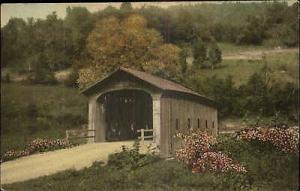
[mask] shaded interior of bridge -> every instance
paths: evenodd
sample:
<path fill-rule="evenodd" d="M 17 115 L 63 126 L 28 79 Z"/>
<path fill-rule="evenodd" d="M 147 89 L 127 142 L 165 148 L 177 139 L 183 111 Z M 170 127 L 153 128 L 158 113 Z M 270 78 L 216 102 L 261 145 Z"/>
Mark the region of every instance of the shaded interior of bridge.
<path fill-rule="evenodd" d="M 137 139 L 139 134 L 137 131 L 139 129 L 152 129 L 153 124 L 152 109 L 152 99 L 150 95 L 143 91 L 139 90 L 120 90 L 116 91 L 109 92 L 101 96 L 100 101 L 104 106 L 105 113 L 106 133 L 106 141 L 113 141 L 128 140 Z"/>

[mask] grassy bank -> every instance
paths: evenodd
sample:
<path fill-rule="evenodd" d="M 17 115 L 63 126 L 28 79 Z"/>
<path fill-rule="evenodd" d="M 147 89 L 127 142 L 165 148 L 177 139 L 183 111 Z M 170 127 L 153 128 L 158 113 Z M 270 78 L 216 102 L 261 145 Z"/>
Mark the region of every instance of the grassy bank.
<path fill-rule="evenodd" d="M 92 167 L 83 169 L 79 171 L 71 170 L 25 182 L 8 185 L 4 185 L 5 189 L 14 191 L 21 190 L 117 190 L 211 190 L 273 190 L 278 190 L 282 191 L 298 189 L 298 176 L 299 172 L 298 163 L 299 157 L 294 155 L 284 154 L 269 147 L 243 141 L 238 141 L 233 138 L 223 136 L 219 138 L 218 149 L 229 154 L 233 158 L 246 166 L 248 173 L 245 175 L 234 173 L 198 173 L 194 174 L 182 164 L 174 160 L 169 161 L 161 160 L 129 171 L 125 169 L 117 169 L 113 166 L 104 166 L 99 163 L 95 163 Z"/>
<path fill-rule="evenodd" d="M 277 82 L 292 82 L 296 83 L 298 79 L 299 75 L 298 66 L 298 54 L 295 52 L 284 52 L 286 53 L 268 54 L 265 56 L 265 60 L 223 60 L 220 64 L 218 68 L 214 70 L 206 69 L 202 69 L 197 71 L 197 78 L 204 80 L 205 78 L 214 76 L 215 74 L 219 78 L 225 79 L 228 75 L 231 75 L 236 85 L 240 85 L 246 83 L 251 75 L 260 70 L 266 63 L 270 70 L 270 75 L 271 79 Z"/>
<path fill-rule="evenodd" d="M 87 103 L 85 97 L 79 94 L 77 89 L 72 88 L 68 88 L 62 85 L 49 86 L 39 85 L 27 85 L 16 83 L 1 83 L 1 154 L 8 150 L 13 149 L 19 150 L 24 148 L 26 144 L 35 138 L 63 138 L 65 134 L 65 129 L 76 128 L 80 128 L 82 125 L 87 123 Z"/>

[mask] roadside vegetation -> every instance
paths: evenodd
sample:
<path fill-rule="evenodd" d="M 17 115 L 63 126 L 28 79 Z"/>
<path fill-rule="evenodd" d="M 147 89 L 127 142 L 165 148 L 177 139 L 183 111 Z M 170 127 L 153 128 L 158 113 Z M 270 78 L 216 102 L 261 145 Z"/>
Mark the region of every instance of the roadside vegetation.
<path fill-rule="evenodd" d="M 11 190 L 100 190 L 190 190 L 282 190 L 297 190 L 299 185 L 298 181 L 299 167 L 299 157 L 298 152 L 283 152 L 275 146 L 255 139 L 249 131 L 242 131 L 238 137 L 227 136 L 223 135 L 218 137 L 215 144 L 209 146 L 211 151 L 204 151 L 210 153 L 216 151 L 223 156 L 227 155 L 237 162 L 244 166 L 244 170 L 240 172 L 233 170 L 227 169 L 230 160 L 224 160 L 224 157 L 209 158 L 211 160 L 202 160 L 207 154 L 200 152 L 191 152 L 195 149 L 204 149 L 211 144 L 209 136 L 202 134 L 192 137 L 185 137 L 192 142 L 182 149 L 188 151 L 188 155 L 183 155 L 183 150 L 178 151 L 178 159 L 172 160 L 166 160 L 158 158 L 150 152 L 147 154 L 139 154 L 139 146 L 137 141 L 132 149 L 123 148 L 122 152 L 110 155 L 107 166 L 100 162 L 95 163 L 90 167 L 79 171 L 69 170 L 61 173 L 32 180 L 3 186 L 4 189 Z M 194 159 L 199 159 L 197 165 L 205 167 L 200 171 L 197 170 L 199 166 L 195 169 L 183 162 L 179 162 L 179 159 L 184 161 Z M 272 143 L 279 143 L 275 138 L 277 133 L 276 132 Z M 202 142 L 200 146 L 197 140 L 209 140 Z M 294 146 L 299 145 L 299 138 L 297 142 L 293 142 Z"/>
<path fill-rule="evenodd" d="M 87 124 L 87 104 L 84 96 L 80 95 L 76 89 L 72 88 L 68 88 L 62 85 L 44 86 L 46 85 L 26 85 L 18 83 L 1 83 L 1 157 L 7 150 L 23 150 L 32 140 L 37 138 L 60 139 L 65 137 L 65 130 L 69 129 L 80 128 L 82 125 Z"/>

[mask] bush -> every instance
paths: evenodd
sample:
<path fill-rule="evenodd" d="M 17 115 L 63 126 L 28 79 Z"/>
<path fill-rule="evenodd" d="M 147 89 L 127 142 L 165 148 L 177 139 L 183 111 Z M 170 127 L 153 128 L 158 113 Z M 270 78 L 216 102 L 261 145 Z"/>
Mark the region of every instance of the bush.
<path fill-rule="evenodd" d="M 48 139 L 41 139 L 39 138 L 34 140 L 27 145 L 27 149 L 29 149 L 31 153 L 42 152 L 44 152 L 58 149 L 67 148 L 71 146 L 67 140 L 63 139 L 58 139 L 54 140 Z"/>
<path fill-rule="evenodd" d="M 135 141 L 132 149 L 129 149 L 124 146 L 122 146 L 122 150 L 121 152 L 109 155 L 108 161 L 108 165 L 114 168 L 120 169 L 133 170 L 146 165 L 154 162 L 158 160 L 159 159 L 158 157 L 148 153 L 149 154 L 141 154 L 139 153 L 140 147 L 139 141 Z"/>
<path fill-rule="evenodd" d="M 183 162 L 189 167 L 190 167 L 193 173 L 202 172 L 209 172 L 207 171 L 216 172 L 227 172 L 231 171 L 245 173 L 247 172 L 245 168 L 241 165 L 235 162 L 229 157 L 225 154 L 221 152 L 214 151 L 213 146 L 216 142 L 215 138 L 209 135 L 198 130 L 194 130 L 187 134 L 183 134 L 179 133 L 177 136 L 183 140 L 184 144 L 183 148 L 176 151 L 176 155 L 179 160 Z"/>
<path fill-rule="evenodd" d="M 290 153 L 299 154 L 299 127 L 295 128 L 281 129 L 283 128 L 263 128 L 257 127 L 259 128 L 244 129 L 238 132 L 237 134 L 237 138 L 249 141 L 257 141 L 271 144 L 278 149 L 286 153 Z"/>
<path fill-rule="evenodd" d="M 250 177 L 249 181 L 252 182 L 252 187 L 258 188 L 254 190 L 297 190 L 299 183 L 298 176 L 299 178 L 299 156 L 292 153 L 286 153 L 278 151 L 271 143 L 265 142 L 255 140 L 249 141 L 245 139 L 237 139 L 233 136 L 223 135 L 218 137 L 218 143 L 215 148 L 227 154 L 236 160 L 241 162 L 246 167 L 248 171 L 246 175 Z"/>
<path fill-rule="evenodd" d="M 180 160 L 190 167 L 193 167 L 193 163 L 204 153 L 209 151 L 213 148 L 212 147 L 216 142 L 215 138 L 205 133 L 197 131 L 193 131 L 189 134 L 185 134 L 179 133 L 176 136 L 183 140 L 184 144 L 184 147 L 176 151 L 176 155 L 178 158 Z"/>
<path fill-rule="evenodd" d="M 43 152 L 50 151 L 58 149 L 68 148 L 72 146 L 67 140 L 63 139 L 58 139 L 54 140 L 48 139 L 43 139 L 37 138 L 39 139 L 35 139 L 28 144 L 24 150 L 19 151 L 11 150 L 4 153 L 2 160 L 5 161 L 11 160 L 17 158 L 30 155 L 39 152 Z"/>

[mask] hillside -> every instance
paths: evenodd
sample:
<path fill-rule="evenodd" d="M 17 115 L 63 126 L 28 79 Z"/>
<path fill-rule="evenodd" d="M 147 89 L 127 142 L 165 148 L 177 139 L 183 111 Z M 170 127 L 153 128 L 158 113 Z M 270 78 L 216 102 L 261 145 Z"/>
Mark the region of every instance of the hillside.
<path fill-rule="evenodd" d="M 8 150 L 15 149 L 19 150 L 24 148 L 33 138 L 64 138 L 66 129 L 80 128 L 82 125 L 87 123 L 87 104 L 84 96 L 79 94 L 78 90 L 71 88 L 64 87 L 63 85 L 48 86 L 42 85 L 26 85 L 18 83 L 1 83 L 1 111 L 6 111 L 1 113 L 1 155 Z"/>

